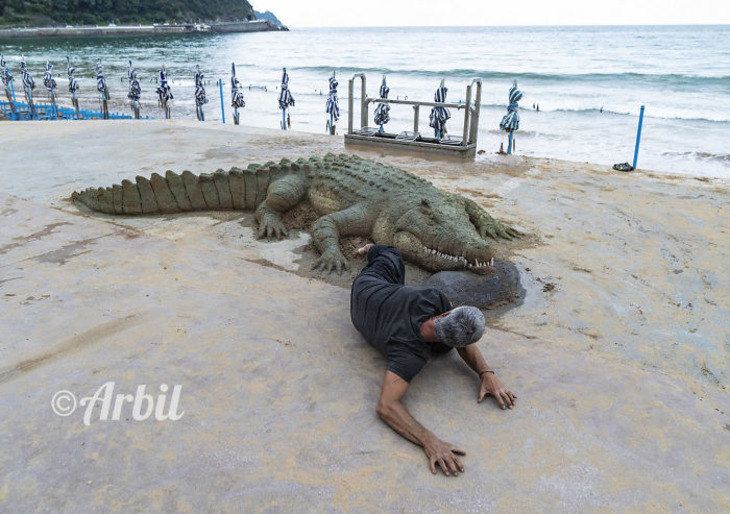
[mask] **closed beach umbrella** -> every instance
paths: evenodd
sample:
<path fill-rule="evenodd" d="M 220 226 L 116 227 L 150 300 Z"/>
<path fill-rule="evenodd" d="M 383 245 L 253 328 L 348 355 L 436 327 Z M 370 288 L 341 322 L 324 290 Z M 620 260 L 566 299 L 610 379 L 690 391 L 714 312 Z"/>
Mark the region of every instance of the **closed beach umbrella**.
<path fill-rule="evenodd" d="M 158 97 L 159 104 L 164 110 L 166 119 L 170 119 L 171 115 L 169 101 L 174 98 L 167 80 L 165 66 L 162 65 L 159 75 L 160 80 L 159 85 L 156 90 Z"/>
<path fill-rule="evenodd" d="M 103 116 L 104 119 L 109 119 L 108 107 L 109 93 L 105 78 L 103 72 L 103 67 L 101 63 L 101 58 L 98 58 L 96 66 L 96 75 L 97 83 L 96 88 L 100 95 L 102 104 Z"/>
<path fill-rule="evenodd" d="M 439 106 L 437 106 L 432 108 L 429 119 L 430 119 L 429 125 L 434 129 L 436 138 L 439 139 L 443 137 L 446 133 L 446 122 L 451 116 L 449 109 Z M 445 87 L 444 80 L 442 80 L 435 94 L 434 101 L 438 103 L 445 103 L 448 89 Z"/>
<path fill-rule="evenodd" d="M 335 135 L 335 124 L 339 118 L 339 109 L 337 91 L 338 83 L 335 77 L 335 72 L 329 80 L 329 94 L 326 105 L 326 111 L 330 116 L 327 126 L 327 132 L 331 135 Z"/>
<path fill-rule="evenodd" d="M 46 69 L 43 81 L 44 85 L 48 91 L 53 111 L 52 114 L 55 119 L 58 119 L 58 114 L 55 99 L 55 90 L 57 86 L 57 83 L 53 76 L 52 72 L 53 66 L 48 60 L 46 64 Z"/>
<path fill-rule="evenodd" d="M 389 110 L 390 112 L 390 106 L 386 103 L 379 103 L 375 109 L 374 118 L 375 124 L 380 126 L 380 133 L 383 133 L 383 126 L 390 121 Z M 385 75 L 383 75 L 382 81 L 379 92 L 379 97 L 382 99 L 387 99 L 389 92 Z"/>
<path fill-rule="evenodd" d="M 198 114 L 198 118 L 200 121 L 204 121 L 203 105 L 208 102 L 207 96 L 204 84 L 204 75 L 201 71 L 199 65 L 196 65 L 196 72 L 194 77 L 195 85 L 195 97 L 196 109 Z"/>
<path fill-rule="evenodd" d="M 281 87 L 281 91 L 279 97 L 279 107 L 282 111 L 282 120 L 281 127 L 284 131 L 291 125 L 290 118 L 287 113 L 287 108 L 296 104 L 288 88 L 289 78 L 286 68 L 283 68 Z"/>
<path fill-rule="evenodd" d="M 517 111 L 518 107 L 518 102 L 522 97 L 522 92 L 517 89 L 517 83 L 515 80 L 509 91 L 509 98 L 508 113 L 503 118 L 500 123 L 500 129 L 509 132 L 509 141 L 507 154 L 511 154 L 514 147 L 514 131 L 519 130 L 519 115 Z"/>
<path fill-rule="evenodd" d="M 131 100 L 135 119 L 139 119 L 140 115 L 140 110 L 141 86 L 137 76 L 136 69 L 132 67 L 132 61 L 129 60 L 128 76 L 129 86 L 128 98 Z"/>
<path fill-rule="evenodd" d="M 14 100 L 14 92 L 12 83 L 13 79 L 11 71 L 7 66 L 3 56 L 0 56 L 0 80 L 2 81 L 5 91 L 14 119 L 18 119 L 17 113 Z"/>
<path fill-rule="evenodd" d="M 232 63 L 231 88 L 231 104 L 234 109 L 234 122 L 237 126 L 239 123 L 239 116 L 238 109 L 246 106 L 240 82 L 237 78 L 236 75 L 235 63 Z"/>
<path fill-rule="evenodd" d="M 72 103 L 76 112 L 76 118 L 79 119 L 80 115 L 78 101 L 76 93 L 79 88 L 78 82 L 74 76 L 75 70 L 70 63 L 70 59 L 67 55 L 67 65 L 68 85 L 68 89 L 72 96 Z"/>
<path fill-rule="evenodd" d="M 31 119 L 35 119 L 37 116 L 33 103 L 32 94 L 32 90 L 36 87 L 34 80 L 27 69 L 27 65 L 25 61 L 24 56 L 21 56 L 20 69 L 21 67 L 22 81 L 23 85 L 27 102 L 29 106 L 29 115 Z"/>

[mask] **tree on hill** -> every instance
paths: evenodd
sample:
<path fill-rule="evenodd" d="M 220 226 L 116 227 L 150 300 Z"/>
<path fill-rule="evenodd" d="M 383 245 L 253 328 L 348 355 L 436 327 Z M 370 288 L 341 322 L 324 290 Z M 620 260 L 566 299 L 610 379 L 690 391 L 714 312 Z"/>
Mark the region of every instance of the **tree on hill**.
<path fill-rule="evenodd" d="M 246 0 L 23 0 L 0 0 L 0 25 L 45 25 L 57 23 L 74 25 L 120 23 L 183 23 L 192 21 L 233 21 L 244 20 L 253 15 L 253 6 Z"/>

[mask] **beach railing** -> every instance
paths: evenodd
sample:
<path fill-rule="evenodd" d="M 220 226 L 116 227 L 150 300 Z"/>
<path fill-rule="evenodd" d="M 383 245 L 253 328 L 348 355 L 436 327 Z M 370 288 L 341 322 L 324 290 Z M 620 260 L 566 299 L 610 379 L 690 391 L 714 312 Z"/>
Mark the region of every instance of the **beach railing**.
<path fill-rule="evenodd" d="M 348 115 L 348 129 L 345 139 L 345 144 L 358 144 L 370 146 L 389 146 L 423 150 L 468 157 L 474 157 L 476 149 L 481 100 L 482 83 L 480 78 L 474 78 L 466 90 L 466 102 L 449 103 L 367 97 L 366 84 L 367 80 L 364 73 L 356 73 L 349 82 Z M 463 133 L 461 137 L 449 136 L 438 138 L 425 136 L 420 133 L 420 107 L 441 107 L 464 111 Z M 370 103 L 379 103 L 399 105 L 409 105 L 413 107 L 413 131 L 403 131 L 397 134 L 381 131 L 377 128 L 367 126 Z M 361 83 L 360 106 L 360 127 L 354 127 L 355 107 L 355 83 L 359 79 Z"/>

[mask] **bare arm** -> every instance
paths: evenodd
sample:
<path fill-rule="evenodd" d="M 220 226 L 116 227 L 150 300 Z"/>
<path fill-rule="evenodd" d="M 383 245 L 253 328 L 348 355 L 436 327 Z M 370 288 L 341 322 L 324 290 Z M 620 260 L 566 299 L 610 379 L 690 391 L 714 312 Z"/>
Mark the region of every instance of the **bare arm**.
<path fill-rule="evenodd" d="M 447 477 L 451 472 L 455 476 L 464 471 L 464 467 L 457 455 L 465 455 L 465 452 L 438 438 L 413 418 L 400 401 L 405 394 L 409 384 L 393 372 L 387 370 L 383 383 L 380 399 L 376 410 L 381 419 L 400 435 L 423 448 L 429 460 L 431 472 L 435 474 L 437 462 Z"/>
<path fill-rule="evenodd" d="M 476 344 L 471 344 L 464 347 L 456 348 L 459 354 L 466 364 L 478 374 L 480 378 L 480 389 L 477 402 L 481 402 L 486 394 L 492 394 L 499 404 L 502 409 L 511 408 L 515 405 L 516 396 L 510 391 L 505 389 L 501 383 L 496 377 L 494 372 L 487 364 L 481 352 Z"/>

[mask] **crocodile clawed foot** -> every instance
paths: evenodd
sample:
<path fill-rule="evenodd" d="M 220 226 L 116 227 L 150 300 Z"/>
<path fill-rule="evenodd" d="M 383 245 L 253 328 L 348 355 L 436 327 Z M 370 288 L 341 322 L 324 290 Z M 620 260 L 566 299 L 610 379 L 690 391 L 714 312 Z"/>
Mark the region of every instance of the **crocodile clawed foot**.
<path fill-rule="evenodd" d="M 313 270 L 319 270 L 323 272 L 330 273 L 335 269 L 339 275 L 344 270 L 349 270 L 349 263 L 339 250 L 328 250 L 315 261 L 312 267 Z"/>
<path fill-rule="evenodd" d="M 281 239 L 288 236 L 288 231 L 281 221 L 277 220 L 267 220 L 266 222 L 262 223 L 258 231 L 258 238 L 263 240 L 264 236 L 267 240 L 276 239 Z"/>

